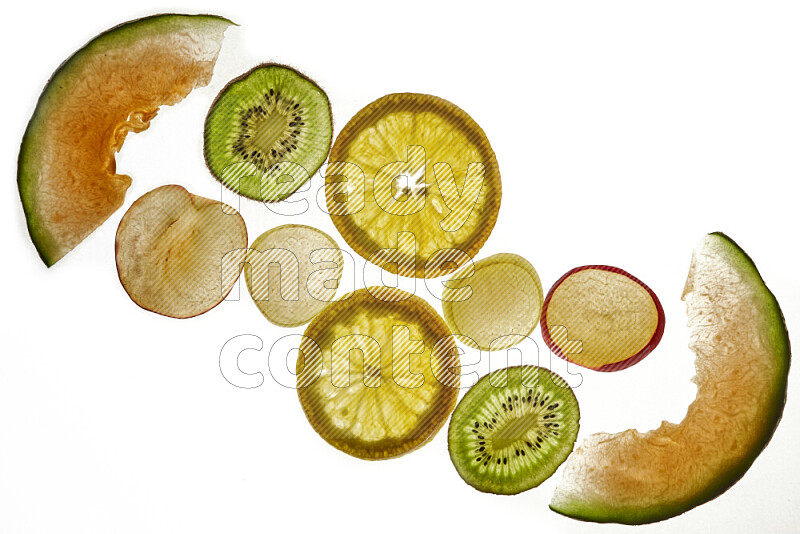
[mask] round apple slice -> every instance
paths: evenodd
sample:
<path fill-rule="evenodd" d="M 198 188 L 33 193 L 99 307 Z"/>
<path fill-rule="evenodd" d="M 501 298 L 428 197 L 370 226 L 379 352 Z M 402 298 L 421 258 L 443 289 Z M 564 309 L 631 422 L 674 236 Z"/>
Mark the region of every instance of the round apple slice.
<path fill-rule="evenodd" d="M 601 265 L 587 265 L 570 270 L 557 281 L 546 296 L 540 321 L 543 339 L 552 352 L 562 358 L 587 368 L 599 371 L 617 371 L 631 366 L 640 361 L 658 345 L 663 334 L 665 321 L 663 309 L 655 293 L 639 279 L 619 268 Z"/>
<path fill-rule="evenodd" d="M 187 318 L 202 314 L 219 304 L 231 290 L 240 274 L 246 254 L 247 233 L 244 221 L 238 211 L 220 202 L 191 194 L 179 185 L 167 185 L 155 189 L 136 200 L 122 218 L 116 236 L 116 264 L 121 283 L 132 300 L 142 308 L 168 317 Z"/>

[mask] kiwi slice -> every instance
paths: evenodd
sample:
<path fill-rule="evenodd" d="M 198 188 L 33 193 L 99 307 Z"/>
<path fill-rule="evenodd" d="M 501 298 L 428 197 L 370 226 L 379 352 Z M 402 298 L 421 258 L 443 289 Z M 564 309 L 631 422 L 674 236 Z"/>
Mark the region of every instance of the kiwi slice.
<path fill-rule="evenodd" d="M 205 121 L 204 142 L 204 154 L 207 165 L 212 174 L 227 187 L 247 197 L 267 202 L 276 202 L 284 199 L 301 187 L 320 167 L 325 160 L 331 147 L 332 125 L 330 105 L 326 94 L 315 82 L 291 68 L 276 64 L 262 64 L 233 80 L 222 90 L 212 105 Z"/>
<path fill-rule="evenodd" d="M 483 492 L 499 494 L 516 494 L 537 486 L 552 475 L 573 450 L 579 427 L 579 407 L 572 390 L 560 376 L 544 368 L 533 366 L 519 366 L 495 371 L 485 376 L 467 392 L 455 410 L 448 429 L 448 443 L 451 459 L 460 476 L 470 485 Z"/>

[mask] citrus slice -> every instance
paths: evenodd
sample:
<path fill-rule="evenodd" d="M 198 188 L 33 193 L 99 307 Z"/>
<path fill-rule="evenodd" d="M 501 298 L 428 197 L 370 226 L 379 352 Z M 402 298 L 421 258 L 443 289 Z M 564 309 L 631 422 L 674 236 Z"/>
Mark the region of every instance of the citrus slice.
<path fill-rule="evenodd" d="M 92 40 L 60 66 L 45 87 L 23 137 L 18 166 L 18 185 L 30 235 L 39 254 L 47 266 L 53 265 L 99 226 L 123 204 L 125 193 L 131 182 L 130 177 L 116 173 L 114 154 L 120 149 L 128 133 L 146 130 L 161 105 L 171 105 L 180 101 L 196 87 L 205 86 L 210 80 L 224 33 L 231 21 L 213 16 L 158 15 L 133 21 L 111 29 Z"/>
<path fill-rule="evenodd" d="M 245 277 L 249 291 L 257 307 L 268 320 L 277 326 L 292 327 L 306 324 L 324 308 L 334 297 L 342 274 L 343 260 L 341 251 L 334 240 L 324 232 L 312 227 L 301 225 L 285 225 L 271 229 L 257 238 L 249 248 Z M 278 277 L 271 276 L 270 269 L 273 264 Z M 280 283 L 275 283 L 277 277 Z"/>
<path fill-rule="evenodd" d="M 221 202 L 190 194 L 182 186 L 168 185 L 152 190 L 135 201 L 122 218 L 116 236 L 116 262 L 120 281 L 131 299 L 142 308 L 168 317 L 187 318 L 202 314 L 219 304 L 231 290 L 239 276 L 246 255 L 247 233 L 244 221 L 237 211 Z"/>
<path fill-rule="evenodd" d="M 680 424 L 665 422 L 657 429 L 644 433 L 632 429 L 616 434 L 601 433 L 590 436 L 567 460 L 562 480 L 556 489 L 550 507 L 557 512 L 583 520 L 638 524 L 658 521 L 677 515 L 718 496 L 742 477 L 769 441 L 780 419 L 785 402 L 790 356 L 789 339 L 778 303 L 763 281 L 751 259 L 727 235 L 709 234 L 695 250 L 684 293 L 691 330 L 691 347 L 696 353 L 696 397 Z"/>
<path fill-rule="evenodd" d="M 444 317 L 452 330 L 464 343 L 482 350 L 501 350 L 516 345 L 532 333 L 538 323 L 543 301 L 543 291 L 537 272 L 529 262 L 518 255 L 505 253 L 494 255 L 462 268 L 447 282 L 442 296 Z"/>
<path fill-rule="evenodd" d="M 326 199 L 329 212 L 335 225 L 349 245 L 364 258 L 389 271 L 406 276 L 431 278 L 447 274 L 474 256 L 488 238 L 495 224 L 501 200 L 500 174 L 494 153 L 485 134 L 470 116 L 452 103 L 431 95 L 403 93 L 384 96 L 361 110 L 344 128 L 334 143 L 326 172 Z"/>
<path fill-rule="evenodd" d="M 423 299 L 397 289 L 369 288 L 356 291 L 330 305 L 307 327 L 297 364 L 298 395 L 305 414 L 314 429 L 332 446 L 355 457 L 372 460 L 394 458 L 422 446 L 438 432 L 456 405 L 460 375 L 459 353 L 447 325 Z"/>
<path fill-rule="evenodd" d="M 640 280 L 629 273 L 616 267 L 600 265 L 590 265 L 575 268 L 567 272 L 553 285 L 546 297 L 541 317 L 542 336 L 549 349 L 560 357 L 589 369 L 606 372 L 622 370 L 635 364 L 652 352 L 661 340 L 664 331 L 665 317 L 660 301 L 652 290 Z"/>

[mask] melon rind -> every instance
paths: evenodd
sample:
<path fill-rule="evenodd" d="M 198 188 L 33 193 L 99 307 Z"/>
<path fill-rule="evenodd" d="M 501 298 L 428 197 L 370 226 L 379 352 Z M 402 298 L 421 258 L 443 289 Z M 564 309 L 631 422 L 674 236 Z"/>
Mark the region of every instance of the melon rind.
<path fill-rule="evenodd" d="M 549 506 L 558 513 L 585 521 L 642 524 L 663 520 L 685 512 L 720 495 L 743 476 L 770 440 L 781 417 L 786 397 L 790 352 L 788 335 L 778 302 L 765 284 L 752 260 L 733 240 L 719 232 L 707 235 L 695 250 L 684 293 L 691 329 L 691 347 L 696 354 L 697 399 L 689 406 L 685 420 L 678 424 L 665 422 L 657 429 L 646 433 L 630 430 L 615 434 L 593 434 L 566 461 L 563 477 Z"/>
<path fill-rule="evenodd" d="M 119 25 L 97 36 L 60 65 L 43 90 L 23 137 L 19 155 L 17 176 L 19 191 L 30 235 L 39 255 L 49 268 L 86 237 L 123 204 L 125 191 L 130 184 L 130 177 L 115 174 L 114 152 L 119 149 L 127 132 L 145 130 L 159 106 L 176 104 L 195 88 L 207 85 L 220 49 L 224 31 L 233 23 L 225 18 L 211 15 L 185 15 L 166 14 L 147 17 Z M 108 185 L 110 201 L 89 217 L 87 224 L 58 235 L 58 218 L 46 213 L 43 204 L 62 206 L 67 218 L 71 217 L 72 199 L 60 197 L 58 190 L 48 192 L 46 201 L 42 199 L 42 184 L 48 180 L 48 172 L 70 173 L 70 169 L 58 166 L 58 154 L 48 153 L 45 147 L 55 142 L 52 118 L 64 101 L 86 81 L 84 72 L 107 54 L 124 54 L 126 47 L 134 46 L 145 38 L 175 37 L 176 42 L 194 46 L 197 55 L 189 59 L 207 64 L 192 85 L 170 94 L 154 94 L 146 109 L 130 109 L 131 116 L 111 124 L 98 124 L 98 128 L 109 128 L 107 146 L 98 147 L 97 168 L 109 170 L 115 183 Z M 103 101 L 87 101 L 86 113 L 97 113 L 102 107 Z M 149 74 L 144 67 L 141 72 L 126 73 L 131 79 L 144 78 Z M 64 124 L 61 135 L 85 135 L 85 132 L 69 132 L 70 124 Z M 175 45 L 169 52 L 176 55 L 187 51 Z"/>

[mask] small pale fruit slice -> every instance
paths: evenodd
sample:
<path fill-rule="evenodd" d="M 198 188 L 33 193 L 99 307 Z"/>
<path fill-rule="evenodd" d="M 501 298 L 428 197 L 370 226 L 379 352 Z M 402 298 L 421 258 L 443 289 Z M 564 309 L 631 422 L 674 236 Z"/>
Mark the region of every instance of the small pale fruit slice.
<path fill-rule="evenodd" d="M 232 289 L 241 271 L 246 254 L 247 233 L 244 221 L 237 211 L 221 202 L 194 195 L 177 185 L 167 185 L 155 189 L 136 200 L 122 218 L 116 236 L 116 264 L 121 283 L 132 300 L 142 308 L 168 317 L 187 318 L 202 314 L 219 304 Z"/>
<path fill-rule="evenodd" d="M 620 268 L 602 265 L 587 265 L 570 270 L 555 283 L 546 296 L 541 317 L 541 328 L 544 341 L 555 354 L 569 361 L 590 369 L 607 372 L 625 369 L 640 361 L 654 350 L 662 338 L 665 322 L 665 316 L 659 300 L 653 291 L 639 279 Z"/>
<path fill-rule="evenodd" d="M 313 227 L 301 225 L 284 225 L 272 229 L 259 236 L 249 248 L 245 270 L 245 278 L 252 298 L 263 315 L 273 324 L 284 327 L 294 327 L 306 324 L 334 299 L 342 275 L 343 261 L 342 254 L 335 241 L 325 233 Z M 272 265 L 276 276 L 271 274 Z"/>
<path fill-rule="evenodd" d="M 146 130 L 161 105 L 171 105 L 180 101 L 194 89 L 209 84 L 224 34 L 231 21 L 215 16 L 159 15 L 136 20 L 113 28 L 93 39 L 59 67 L 43 90 L 23 138 L 18 163 L 18 186 L 31 238 L 45 264 L 50 267 L 90 234 L 123 204 L 125 193 L 131 182 L 130 177 L 116 173 L 115 154 L 121 147 L 128 133 Z"/>
<path fill-rule="evenodd" d="M 532 333 L 539 321 L 543 300 L 543 291 L 537 272 L 527 260 L 515 254 L 504 253 L 494 255 L 463 267 L 445 284 L 442 297 L 444 317 L 452 330 L 464 343 L 482 350 L 502 350 L 517 344 Z"/>
<path fill-rule="evenodd" d="M 400 93 L 385 96 L 371 103 L 350 120 L 334 142 L 326 172 L 326 201 L 332 220 L 348 244 L 361 256 L 384 269 L 404 276 L 432 278 L 448 274 L 476 255 L 491 233 L 496 221 L 501 199 L 500 173 L 494 152 L 484 132 L 468 114 L 447 100 L 426 94 Z"/>
<path fill-rule="evenodd" d="M 329 305 L 306 329 L 297 363 L 298 395 L 305 414 L 315 431 L 332 446 L 357 458 L 373 460 L 394 458 L 421 447 L 440 430 L 455 406 L 460 378 L 460 362 L 459 351 L 446 324 L 430 305 L 418 297 L 397 289 L 371 287 L 356 291 Z"/>
<path fill-rule="evenodd" d="M 697 396 L 680 424 L 665 422 L 657 429 L 644 433 L 632 429 L 616 434 L 599 433 L 591 436 L 567 459 L 562 480 L 555 491 L 550 507 L 557 512 L 583 520 L 637 524 L 653 522 L 675 516 L 718 496 L 742 477 L 769 441 L 780 419 L 785 402 L 790 356 L 789 340 L 782 314 L 776 299 L 764 283 L 752 260 L 727 236 L 717 233 L 706 236 L 695 250 L 684 292 L 691 331 L 691 348 L 695 351 Z"/>

